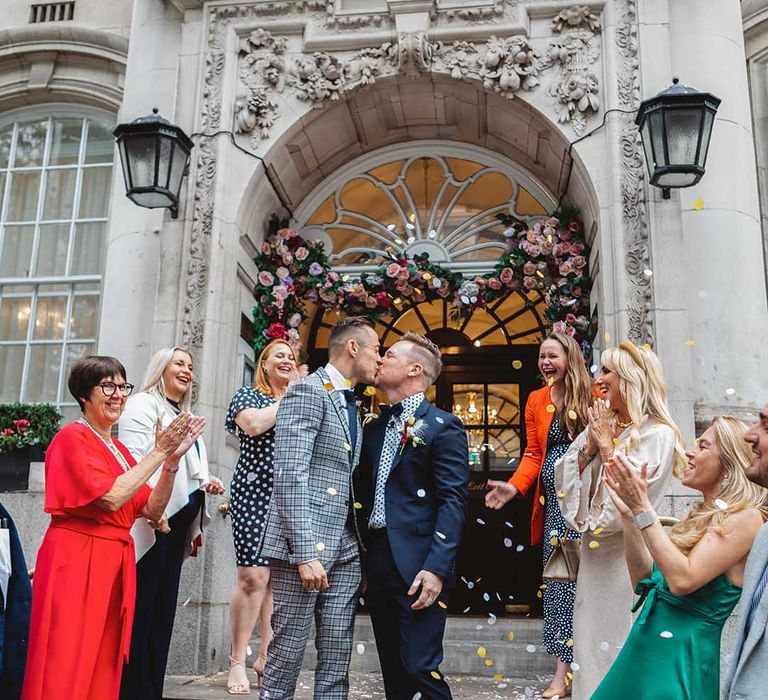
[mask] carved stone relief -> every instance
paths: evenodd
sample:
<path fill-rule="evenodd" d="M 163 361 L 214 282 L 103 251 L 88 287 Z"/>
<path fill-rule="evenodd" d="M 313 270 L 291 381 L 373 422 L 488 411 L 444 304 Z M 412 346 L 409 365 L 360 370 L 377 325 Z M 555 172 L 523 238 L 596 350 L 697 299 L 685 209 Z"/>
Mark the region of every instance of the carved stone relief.
<path fill-rule="evenodd" d="M 397 55 L 397 72 L 405 74 L 408 78 L 415 79 L 421 73 L 429 71 L 432 61 L 433 44 L 429 43 L 426 32 L 402 32 L 398 34 Z"/>

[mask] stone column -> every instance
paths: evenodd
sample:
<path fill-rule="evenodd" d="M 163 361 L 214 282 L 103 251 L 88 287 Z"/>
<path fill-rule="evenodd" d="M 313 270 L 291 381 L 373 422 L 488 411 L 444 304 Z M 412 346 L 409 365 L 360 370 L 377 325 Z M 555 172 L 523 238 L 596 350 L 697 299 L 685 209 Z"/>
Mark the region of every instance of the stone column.
<path fill-rule="evenodd" d="M 684 280 L 688 308 L 691 358 L 695 422 L 701 426 L 716 414 L 754 415 L 756 407 L 766 402 L 764 349 L 768 344 L 768 320 L 755 157 L 740 7 L 739 1 L 701 2 L 697 0 L 669 1 L 669 47 L 672 69 L 684 84 L 712 93 L 723 99 L 714 124 L 705 175 L 697 186 L 678 191 L 682 230 L 657 231 L 657 236 L 683 237 L 682 255 L 675 265 Z M 643 81 L 644 94 L 651 95 L 667 86 L 672 76 L 656 74 Z M 690 350 L 682 344 L 679 354 Z"/>
<path fill-rule="evenodd" d="M 132 382 L 139 383 L 153 348 L 153 335 L 162 258 L 161 240 L 168 232 L 163 230 L 165 223 L 170 221 L 168 211 L 161 209 L 150 210 L 139 207 L 126 198 L 124 182 L 116 150 L 108 231 L 98 351 L 103 354 L 115 355 L 123 361 Z M 123 102 L 118 121 L 125 122 L 150 113 L 156 106 L 162 116 L 173 122 L 175 114 L 181 19 L 175 9 L 163 0 L 134 0 Z"/>

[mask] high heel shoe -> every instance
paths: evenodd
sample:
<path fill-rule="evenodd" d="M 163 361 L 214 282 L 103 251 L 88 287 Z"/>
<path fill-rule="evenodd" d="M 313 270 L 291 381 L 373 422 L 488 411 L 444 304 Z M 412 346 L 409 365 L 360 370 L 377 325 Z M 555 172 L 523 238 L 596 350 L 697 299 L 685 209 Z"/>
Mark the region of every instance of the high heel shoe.
<path fill-rule="evenodd" d="M 554 688 L 550 686 L 546 690 L 542 692 L 542 698 L 550 699 L 556 697 L 562 699 L 571 694 L 570 686 L 567 685 L 560 688 Z"/>
<path fill-rule="evenodd" d="M 252 668 L 252 669 L 256 674 L 257 678 L 256 687 L 261 689 L 261 685 L 266 663 L 266 656 L 260 654 L 254 662 Z"/>
<path fill-rule="evenodd" d="M 248 680 L 246 668 L 243 661 L 239 661 L 231 656 L 229 657 L 230 665 L 230 671 L 227 683 L 227 692 L 231 695 L 250 695 L 251 691 L 250 684 Z M 232 673 L 233 669 L 237 668 L 241 667 L 245 678 L 245 682 L 231 682 Z"/>

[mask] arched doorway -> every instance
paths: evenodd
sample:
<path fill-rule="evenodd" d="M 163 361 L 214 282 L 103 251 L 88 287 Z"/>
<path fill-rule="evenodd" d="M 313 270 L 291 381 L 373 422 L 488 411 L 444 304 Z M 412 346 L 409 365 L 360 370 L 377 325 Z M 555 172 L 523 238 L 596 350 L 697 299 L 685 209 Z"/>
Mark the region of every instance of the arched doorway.
<path fill-rule="evenodd" d="M 487 511 L 483 503 L 488 478 L 508 479 L 520 463 L 526 440 L 523 409 L 528 394 L 540 386 L 537 369 L 538 344 L 547 331 L 544 299 L 538 291 L 518 291 L 465 315 L 458 314 L 448 299 L 425 302 L 406 294 L 395 300 L 391 314 L 377 320 L 376 329 L 385 348 L 408 331 L 423 333 L 439 345 L 443 353 L 444 371 L 428 397 L 440 407 L 462 417 L 469 438 L 470 505 L 465 534 L 457 565 L 461 581 L 451 600 L 452 612 L 527 612 L 535 600 L 541 572 L 540 552 L 529 548 L 530 497 L 516 501 L 500 512 Z M 323 240 L 335 270 L 341 275 L 368 274 L 382 254 L 412 256 L 425 253 L 448 269 L 470 276 L 488 272 L 506 249 L 505 226 L 497 215 L 512 216 L 530 225 L 548 215 L 555 203 L 551 194 L 527 172 L 506 159 L 481 148 L 462 144 L 423 141 L 388 147 L 358 158 L 331 175 L 305 199 L 296 213 L 296 226 L 305 238 Z M 313 368 L 325 362 L 328 332 L 338 319 L 335 311 L 317 310 L 302 335 Z"/>

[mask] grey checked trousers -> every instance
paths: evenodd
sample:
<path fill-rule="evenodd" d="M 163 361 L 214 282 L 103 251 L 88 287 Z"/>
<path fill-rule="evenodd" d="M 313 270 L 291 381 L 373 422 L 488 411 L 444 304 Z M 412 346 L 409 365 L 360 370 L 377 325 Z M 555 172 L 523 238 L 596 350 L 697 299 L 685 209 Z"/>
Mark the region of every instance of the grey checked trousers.
<path fill-rule="evenodd" d="M 268 649 L 267 660 L 259 700 L 293 700 L 313 616 L 316 627 L 317 666 L 315 675 L 314 700 L 347 700 L 349 691 L 348 673 L 353 643 L 354 616 L 358 591 L 361 579 L 361 569 L 357 539 L 347 527 L 342 538 L 338 558 L 327 570 L 329 589 L 323 593 L 303 589 L 297 566 L 284 561 L 272 561 L 270 565 L 274 604 L 272 619 L 273 637 Z"/>

